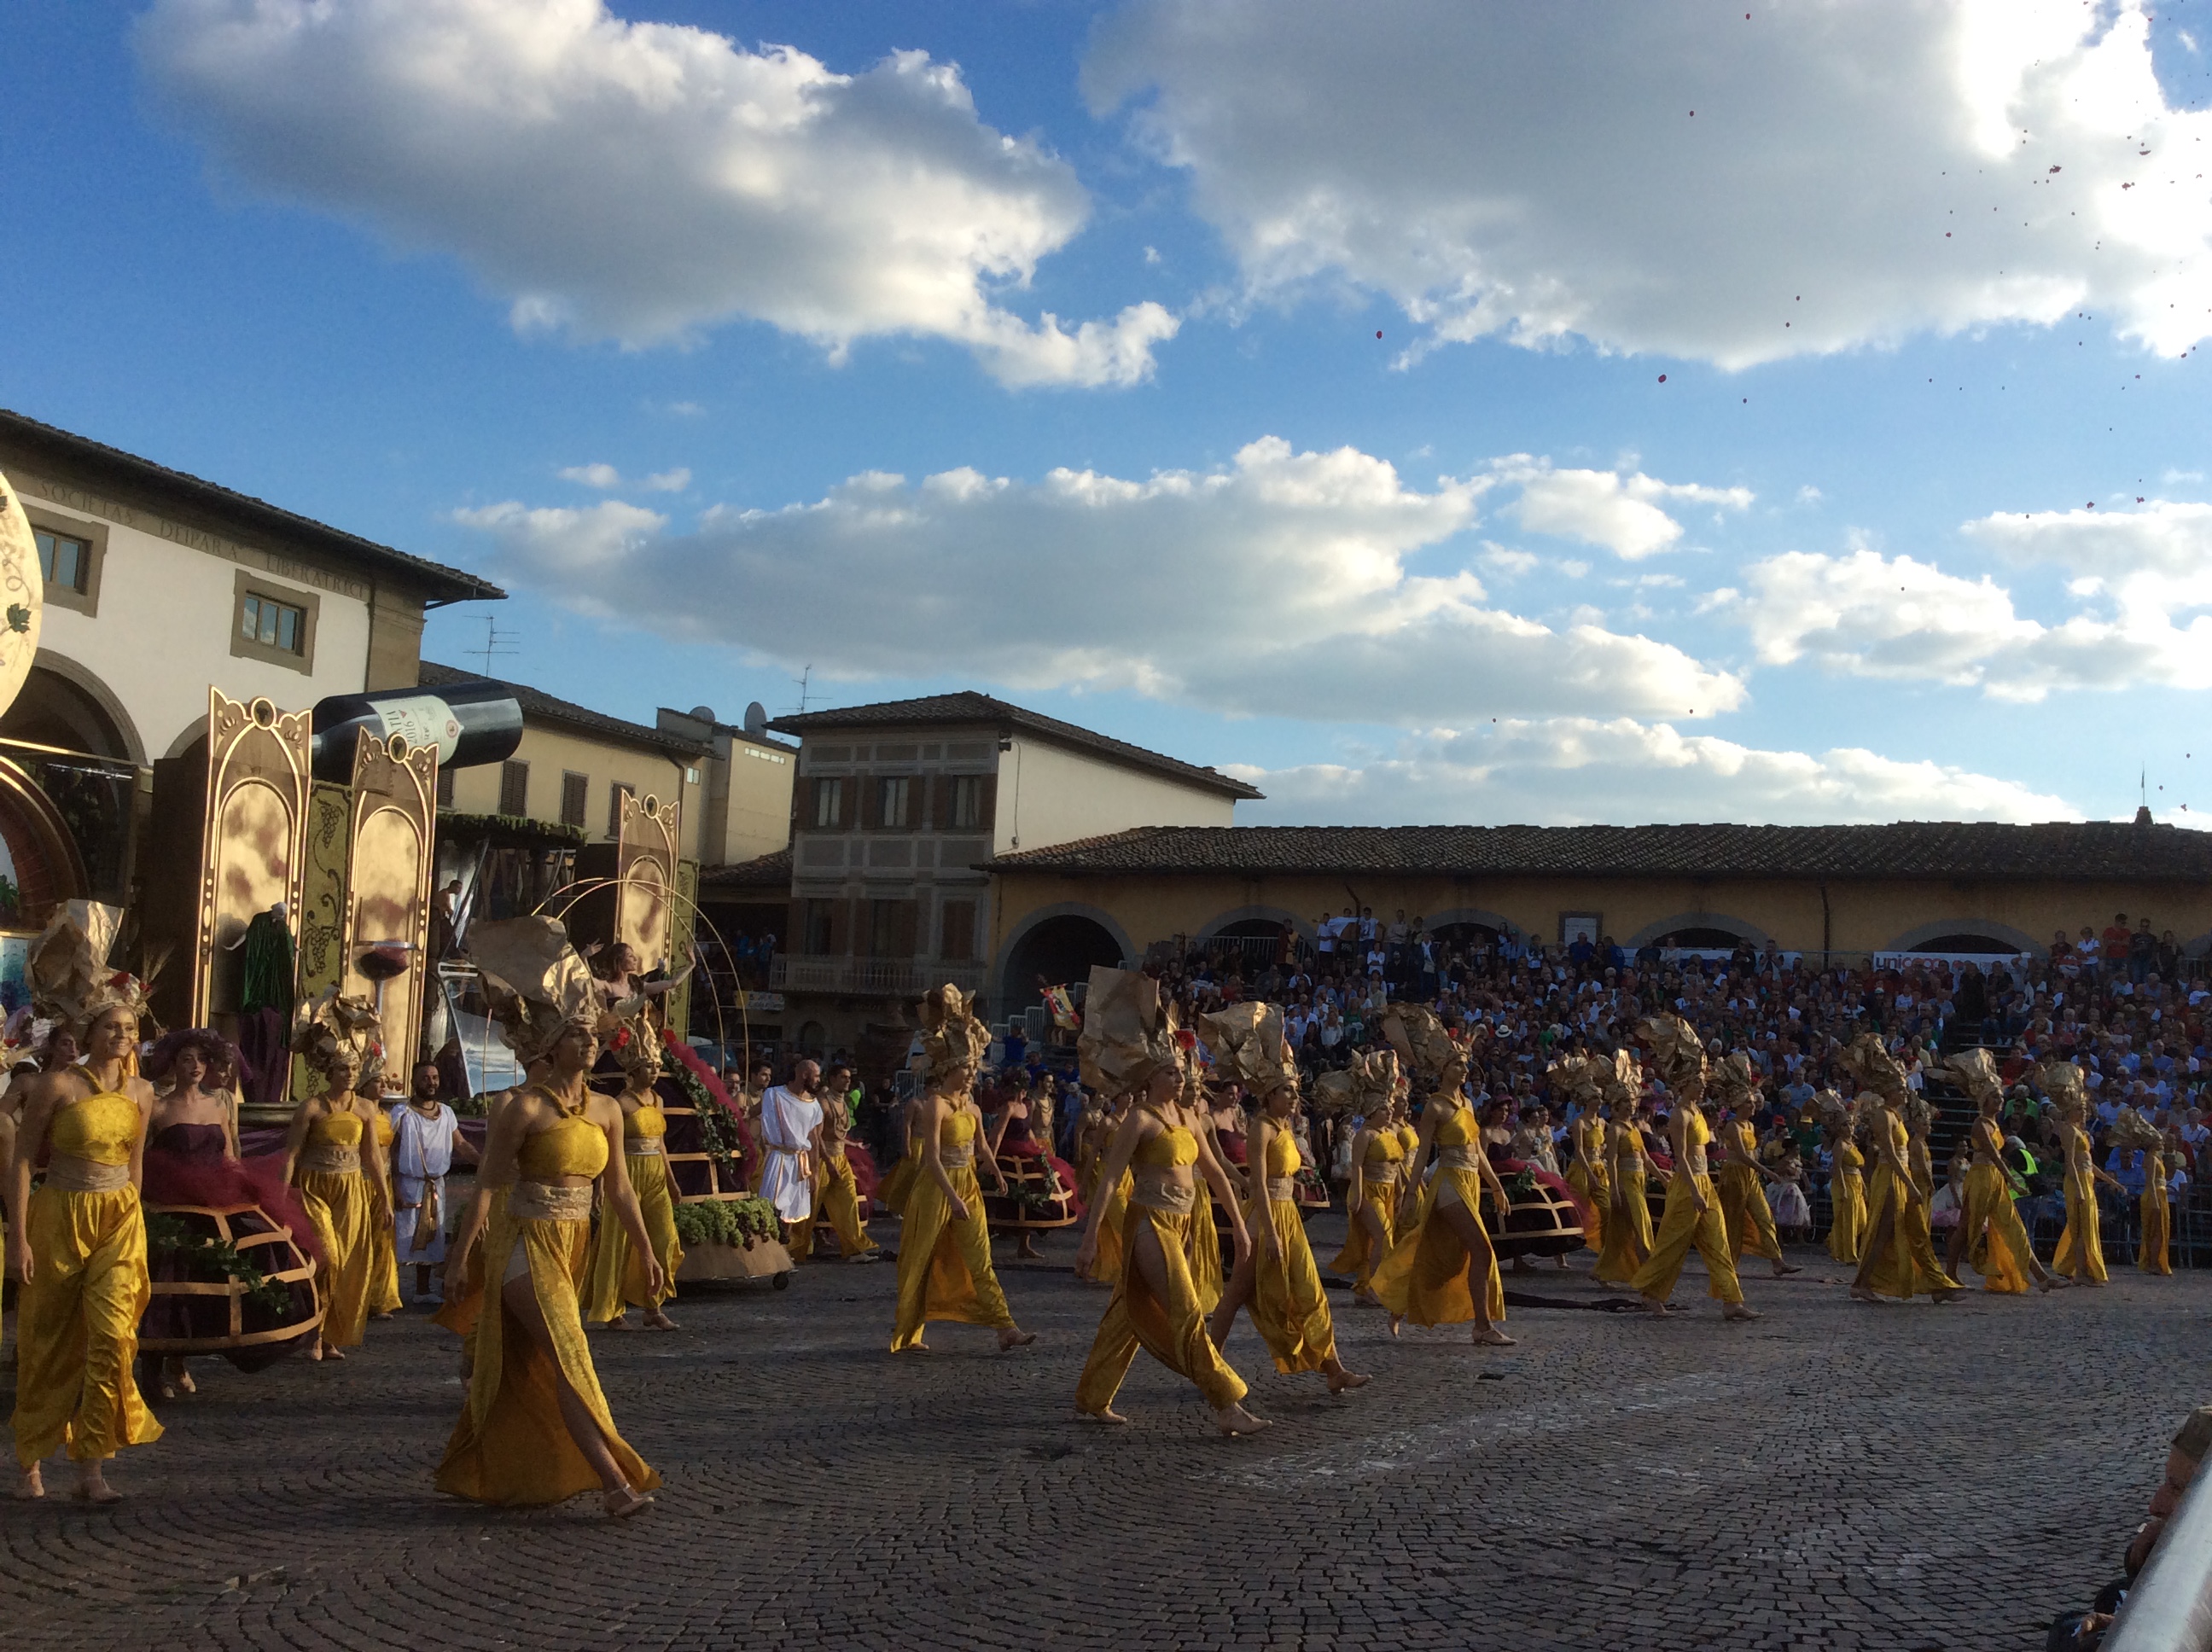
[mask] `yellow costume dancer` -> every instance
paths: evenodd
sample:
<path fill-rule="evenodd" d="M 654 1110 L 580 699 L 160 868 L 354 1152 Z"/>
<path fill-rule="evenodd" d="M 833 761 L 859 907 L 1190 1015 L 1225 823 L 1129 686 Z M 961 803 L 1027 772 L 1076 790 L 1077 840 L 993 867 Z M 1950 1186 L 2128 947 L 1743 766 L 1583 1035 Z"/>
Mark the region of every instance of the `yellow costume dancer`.
<path fill-rule="evenodd" d="M 1035 1339 L 1018 1329 L 994 1273 L 988 1223 L 975 1166 L 981 1121 L 971 1089 L 990 1036 L 957 987 L 933 989 L 921 1008 L 929 1088 L 917 1122 L 923 1150 L 906 1199 L 898 1254 L 896 1323 L 890 1345 L 893 1353 L 924 1348 L 924 1327 L 932 1319 L 996 1327 L 1002 1350 Z"/>
<path fill-rule="evenodd" d="M 1603 1253 L 1611 1198 L 1611 1178 L 1607 1167 L 1608 1155 L 1605 1121 L 1587 1107 L 1577 1118 L 1573 1129 L 1573 1159 L 1565 1177 L 1589 1201 L 1590 1215 L 1585 1242 L 1592 1248 Z"/>
<path fill-rule="evenodd" d="M 1086 1084 L 1101 1094 L 1139 1096 L 1115 1133 L 1101 1176 L 1110 1186 L 1129 1169 L 1133 1187 L 1122 1221 L 1122 1267 L 1079 1382 L 1075 1403 L 1080 1414 L 1119 1423 L 1111 1404 L 1139 1346 L 1199 1388 L 1222 1431 L 1237 1435 L 1265 1426 L 1241 1406 L 1247 1386 L 1223 1360 L 1209 1333 L 1189 1263 L 1191 1212 L 1210 1187 L 1229 1210 L 1240 1267 L 1250 1248 L 1231 1179 L 1195 1132 L 1202 1127 L 1194 1111 L 1182 1104 L 1183 1048 L 1153 980 L 1142 975 L 1097 966 L 1091 971 L 1079 1047 Z M 1106 1208 L 1103 1201 L 1093 1209 L 1078 1257 L 1078 1272 L 1093 1272 Z"/>
<path fill-rule="evenodd" d="M 1899 1183 L 1887 1153 L 1877 1165 L 1869 1197 L 1870 1243 L 1876 1234 L 1884 1208 L 1891 1213 L 1891 1232 L 1887 1245 L 1869 1270 L 1863 1265 L 1861 1285 L 1881 1294 L 1904 1299 L 1924 1292 L 1945 1300 L 1963 1290 L 1934 1254 L 1930 1215 L 1934 1183 L 1925 1138 L 1929 1121 L 1927 1102 L 1914 1096 L 1905 1105 L 1913 1121 L 1910 1127 L 1898 1108 L 1886 1108 L 1876 1121 L 1904 1168 L 1910 1188 Z"/>
<path fill-rule="evenodd" d="M 591 1242 L 583 1293 L 583 1318 L 618 1329 L 629 1305 L 641 1307 L 648 1329 L 678 1329 L 662 1306 L 676 1296 L 676 1274 L 684 1258 L 674 1221 L 674 1198 L 664 1145 L 668 1127 L 653 1087 L 662 1071 L 658 1036 L 641 1017 L 615 1031 L 609 1042 L 627 1078 L 627 1087 L 617 1102 L 623 1111 L 623 1163 L 664 1276 L 659 1291 L 647 1291 L 646 1273 L 618 1223 L 602 1219 Z"/>
<path fill-rule="evenodd" d="M 1394 1333 L 1401 1320 L 1425 1327 L 1474 1321 L 1475 1341 L 1502 1346 L 1512 1342 L 1499 1327 L 1505 1317 L 1502 1278 L 1480 1210 L 1484 1188 L 1489 1187 L 1502 1219 L 1510 1201 L 1480 1142 L 1478 1120 L 1461 1096 L 1468 1061 L 1431 1011 L 1412 1005 L 1394 1005 L 1385 1018 L 1385 1035 L 1432 1087 L 1422 1108 L 1421 1145 L 1408 1163 L 1412 1181 L 1401 1200 L 1401 1226 L 1389 1256 L 1376 1268 L 1374 1293 L 1392 1315 Z M 1422 1192 L 1420 1177 L 1431 1149 L 1436 1166 L 1432 1182 Z"/>
<path fill-rule="evenodd" d="M 1969 1135 L 1970 1164 L 1962 1189 L 1960 1224 L 1952 1243 L 1953 1265 L 1961 1258 L 1983 1276 L 1985 1292 L 2019 1294 L 2027 1291 L 2032 1278 L 2048 1291 L 2053 1284 L 2033 1254 L 2028 1237 L 2014 1205 L 2011 1185 L 2002 1162 L 2002 1137 L 1996 1121 L 2002 1102 L 2002 1084 L 1996 1068 L 1986 1048 L 1950 1054 L 1945 1065 L 1977 1105 L 1978 1116 Z"/>
<path fill-rule="evenodd" d="M 21 1112 L 7 1178 L 7 1271 L 19 1279 L 14 1430 L 23 1496 L 44 1496 L 40 1462 L 63 1446 L 78 1467 L 77 1496 L 96 1503 L 114 1501 L 100 1466 L 125 1446 L 149 1443 L 163 1433 L 143 1404 L 133 1376 L 137 1325 L 151 1297 L 146 1233 L 137 1187 L 153 1090 L 136 1075 L 135 1055 L 146 989 L 134 976 L 109 971 L 104 961 L 121 918 L 112 907 L 70 901 L 58 911 L 32 950 L 29 970 L 40 1010 L 76 1028 L 87 1055 L 82 1065 L 17 1084 Z M 34 1193 L 31 1187 L 33 1163 L 51 1150 L 45 1181 Z"/>
<path fill-rule="evenodd" d="M 2169 1255 L 2171 1229 L 2170 1206 L 2163 1168 L 2163 1134 L 2134 1107 L 2123 1107 L 2108 1133 L 2108 1139 L 2116 1148 L 2142 1152 L 2144 1183 L 2139 1203 L 2140 1232 L 2137 1266 L 2141 1272 L 2169 1276 L 2172 1271 Z"/>
<path fill-rule="evenodd" d="M 1124 1262 L 1123 1236 L 1127 1208 L 1134 1187 L 1133 1173 L 1125 1170 L 1103 1200 L 1103 1220 L 1097 1224 L 1098 1240 L 1094 1260 L 1087 1270 L 1078 1268 L 1077 1276 L 1096 1283 L 1119 1284 Z"/>
<path fill-rule="evenodd" d="M 372 1224 L 372 1246 L 367 1304 L 368 1314 L 386 1318 L 402 1308 L 388 1169 L 396 1130 L 384 1105 L 375 1104 L 370 1116 L 380 1158 L 387 1168 L 387 1176 L 368 1181 Z"/>
<path fill-rule="evenodd" d="M 449 1269 L 482 1239 L 487 1293 L 477 1325 L 469 1391 L 434 1479 L 439 1490 L 479 1502 L 510 1506 L 548 1504 L 598 1488 L 606 1513 L 618 1518 L 643 1510 L 659 1477 L 617 1433 L 583 1332 L 580 1300 L 595 1182 L 603 1221 L 623 1226 L 654 1291 L 660 1269 L 621 1156 L 623 1113 L 614 1099 L 592 1091 L 585 1081 L 599 1052 L 598 1028 L 607 1017 L 599 986 L 556 920 L 537 917 L 478 923 L 471 932 L 471 956 L 489 980 L 508 984 L 516 994 L 495 1005 L 502 1035 L 525 1061 L 544 1060 L 545 1077 L 524 1087 L 491 1116 L 476 1197 L 447 1258 Z M 495 1192 L 504 1188 L 507 1198 L 487 1234 Z"/>
<path fill-rule="evenodd" d="M 827 1215 L 837 1236 L 841 1257 L 848 1261 L 872 1258 L 878 1248 L 870 1236 L 860 1213 L 858 1179 L 849 1159 L 844 1155 L 841 1139 L 835 1151 L 826 1151 L 817 1180 L 815 1209 Z M 812 1237 L 811 1224 L 803 1236 L 804 1254 L 811 1254 Z"/>
<path fill-rule="evenodd" d="M 1394 1243 L 1396 1208 L 1407 1154 L 1395 1127 L 1387 1121 L 1363 1130 L 1355 1147 L 1352 1182 L 1347 1193 L 1347 1225 L 1345 1243 L 1328 1265 L 1332 1271 L 1352 1277 L 1358 1296 L 1371 1298 L 1371 1275 Z M 1379 1238 L 1368 1224 L 1370 1218 L 1380 1230 Z"/>
<path fill-rule="evenodd" d="M 2080 1068 L 2070 1063 L 2045 1063 L 2037 1072 L 2042 1090 L 2051 1099 L 2064 1155 L 2064 1190 L 2066 1223 L 2054 1254 L 2052 1272 L 2081 1283 L 2102 1285 L 2109 1278 L 2102 1253 L 2095 1184 L 2100 1179 L 2118 1189 L 2118 1181 L 2094 1167 L 2088 1133 L 2082 1127 L 2087 1108 L 2086 1087 Z"/>
<path fill-rule="evenodd" d="M 1247 1001 L 1204 1018 L 1203 1032 L 1218 1073 L 1232 1078 L 1259 1102 L 1248 1139 L 1246 1227 L 1254 1242 L 1250 1255 L 1236 1269 L 1209 1330 L 1216 1345 L 1225 1343 L 1239 1306 L 1248 1308 L 1281 1374 L 1323 1373 L 1333 1394 L 1364 1385 L 1366 1377 L 1346 1371 L 1336 1352 L 1332 1317 L 1318 1268 L 1306 1238 L 1296 1181 L 1304 1158 L 1294 1130 L 1298 1102 L 1297 1074 L 1284 1040 L 1282 1011 L 1275 1005 Z"/>
<path fill-rule="evenodd" d="M 1613 1100 L 1615 1118 L 1606 1132 L 1611 1154 L 1609 1182 L 1610 1205 L 1603 1221 L 1601 1251 L 1593 1274 L 1601 1282 L 1626 1285 L 1632 1280 L 1653 1249 L 1654 1236 L 1648 1193 L 1651 1166 L 1642 1131 L 1636 1123 L 1636 1103 L 1615 1092 Z"/>
<path fill-rule="evenodd" d="M 1774 1263 L 1778 1272 L 1800 1271 L 1785 1262 L 1756 1160 L 1756 1138 L 1749 1119 L 1738 1119 L 1723 1127 L 1723 1134 L 1729 1156 L 1714 1179 L 1733 1255 L 1756 1254 Z"/>
<path fill-rule="evenodd" d="M 1832 1224 L 1826 1243 L 1829 1254 L 1836 1260 L 1854 1265 L 1860 1261 L 1868 1228 L 1868 1210 L 1864 1176 L 1865 1157 L 1851 1139 L 1850 1114 L 1846 1114 L 1841 1133 L 1834 1139 L 1831 1185 Z"/>
<path fill-rule="evenodd" d="M 1708 1066 L 1698 1032 L 1679 1016 L 1662 1014 L 1646 1021 L 1640 1030 L 1651 1046 L 1673 1100 L 1668 1128 L 1674 1163 L 1664 1209 L 1650 1254 L 1629 1283 L 1656 1312 L 1664 1313 L 1690 1248 L 1696 1248 L 1709 1274 L 1708 1295 L 1723 1303 L 1723 1317 L 1733 1319 L 1756 1317 L 1744 1303 L 1727 1230 L 1705 1155 L 1713 1134 L 1701 1111 Z"/>
<path fill-rule="evenodd" d="M 334 990 L 302 1011 L 291 1047 L 325 1085 L 325 1093 L 300 1103 L 287 1133 L 288 1172 L 315 1228 L 324 1257 L 315 1281 L 325 1310 L 313 1357 L 361 1344 L 375 1286 L 376 1235 L 390 1229 L 388 1218 L 380 1224 L 377 1187 L 384 1179 L 384 1162 L 376 1135 L 356 1093 L 356 1084 L 372 1079 L 381 1067 L 380 1023 L 366 1000 L 341 997 Z"/>

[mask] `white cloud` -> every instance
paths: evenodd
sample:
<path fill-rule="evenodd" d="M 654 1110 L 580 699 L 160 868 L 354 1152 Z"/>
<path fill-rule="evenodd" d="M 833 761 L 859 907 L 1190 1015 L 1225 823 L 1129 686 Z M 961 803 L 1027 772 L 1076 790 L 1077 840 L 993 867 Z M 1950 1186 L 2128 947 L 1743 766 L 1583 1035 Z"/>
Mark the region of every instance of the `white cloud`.
<path fill-rule="evenodd" d="M 1005 137 L 981 121 L 957 67 L 902 51 L 858 75 L 841 75 L 788 46 L 750 50 L 702 28 L 623 21 L 591 0 L 157 0 L 135 32 L 147 82 L 174 118 L 247 184 L 368 223 L 402 246 L 450 251 L 511 303 L 514 325 L 651 345 L 737 317 L 757 319 L 842 354 L 855 339 L 887 334 L 942 337 L 966 346 L 1006 384 L 1126 385 L 1150 374 L 1152 347 L 1176 332 L 1177 319 L 1150 301 L 1069 328 L 1049 313 L 1029 324 L 998 301 L 1079 233 L 1090 205 L 1071 168 L 1031 139 Z"/>
<path fill-rule="evenodd" d="M 1558 629 L 1491 606 L 1472 572 L 1413 575 L 1406 559 L 1468 528 L 1489 479 L 1443 480 L 1429 493 L 1407 487 L 1389 463 L 1351 448 L 1304 453 L 1270 437 L 1249 444 L 1222 471 L 1158 472 L 1143 482 L 1061 469 L 1030 483 L 957 469 L 915 482 L 878 472 L 856 476 L 820 500 L 772 510 L 710 510 L 690 533 L 671 534 L 651 512 L 621 517 L 496 505 L 459 518 L 495 536 L 519 578 L 681 639 L 725 642 L 847 677 L 961 676 L 1014 687 L 1121 688 L 1227 713 L 1389 722 L 1508 712 L 1710 715 L 1741 703 L 1742 684 L 1668 644 L 1581 621 Z"/>
<path fill-rule="evenodd" d="M 562 478 L 603 491 L 611 491 L 625 485 L 617 468 L 602 461 L 583 465 L 562 468 L 558 473 Z M 681 492 L 689 487 L 692 475 L 689 468 L 678 467 L 639 478 L 630 484 L 644 491 Z"/>
<path fill-rule="evenodd" d="M 2191 521 L 2200 537 L 2212 525 L 2212 507 L 2175 507 L 2137 515 L 1984 519 L 1966 531 L 2018 561 L 2106 568 L 2110 573 L 2070 581 L 2067 589 L 2078 600 L 2111 594 L 2112 614 L 2076 613 L 2051 626 L 2017 614 L 2012 595 L 1988 576 L 1966 580 L 1905 556 L 1892 559 L 1864 548 L 1838 558 L 1797 551 L 1767 559 L 1744 570 L 1752 594 L 1729 593 L 1715 605 L 1747 626 L 1762 663 L 1780 665 L 1808 656 L 1827 669 L 1854 675 L 1978 685 L 1993 698 L 2038 701 L 2054 690 L 2154 684 L 2188 689 L 2212 688 L 2212 616 L 2200 615 L 2185 627 L 2174 623 L 2177 610 L 2212 604 L 2212 564 L 2190 568 Z"/>
<path fill-rule="evenodd" d="M 1502 480 L 1520 483 L 1521 494 L 1512 511 L 1523 529 L 1604 547 L 1632 561 L 1674 548 L 1684 530 L 1661 506 L 1665 503 L 1704 503 L 1726 509 L 1746 510 L 1755 497 L 1748 489 L 1664 483 L 1639 471 L 1627 476 L 1613 471 L 1552 468 L 1548 462 L 1519 455 L 1494 462 Z"/>
<path fill-rule="evenodd" d="M 1480 730 L 1431 730 L 1408 736 L 1395 750 L 1359 765 L 1317 764 L 1271 770 L 1239 766 L 1230 770 L 1267 793 L 1265 802 L 1239 806 L 1239 818 L 1264 823 L 1568 824 L 1607 822 L 1881 823 L 1902 819 L 2033 821 L 2081 818 L 2069 801 L 2008 780 L 1927 762 L 1897 761 L 1856 747 L 1814 753 L 1758 749 L 1626 719 L 1507 719 Z"/>
<path fill-rule="evenodd" d="M 1195 209 L 1218 229 L 1258 296 L 1345 280 L 1390 297 L 1429 332 L 1412 351 L 1490 335 L 1537 347 L 1575 335 L 1607 348 L 1707 360 L 1728 367 L 2008 322 L 2049 324 L 2083 308 L 2112 315 L 2121 333 L 2172 355 L 2212 331 L 2212 195 L 2198 180 L 2212 112 L 2168 108 L 2153 72 L 2143 0 L 1960 0 L 1959 3 L 1680 8 L 1634 0 L 1564 6 L 1468 5 L 1462 0 L 1134 0 L 1095 29 L 1083 83 L 1097 113 L 1129 105 L 1139 140 L 1188 175 Z"/>

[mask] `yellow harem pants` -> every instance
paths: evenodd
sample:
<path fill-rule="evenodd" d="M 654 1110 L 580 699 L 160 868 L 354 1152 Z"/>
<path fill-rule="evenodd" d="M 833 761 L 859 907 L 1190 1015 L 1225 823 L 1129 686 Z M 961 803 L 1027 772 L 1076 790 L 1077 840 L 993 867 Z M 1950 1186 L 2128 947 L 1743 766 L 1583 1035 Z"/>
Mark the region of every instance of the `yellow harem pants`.
<path fill-rule="evenodd" d="M 1738 1257 L 1752 1254 L 1778 1263 L 1784 1259 L 1771 1212 L 1757 1170 L 1749 1165 L 1730 1164 L 1723 1167 L 1714 1179 L 1732 1254 Z"/>
<path fill-rule="evenodd" d="M 604 1203 L 587 1260 L 583 1296 L 583 1316 L 587 1322 L 603 1324 L 622 1316 L 629 1305 L 654 1309 L 677 1296 L 676 1274 L 684 1258 L 675 1225 L 673 1197 L 664 1153 L 625 1154 L 625 1168 L 665 1276 L 663 1289 L 657 1297 L 647 1293 L 642 1263 L 635 1256 L 628 1234 Z"/>
<path fill-rule="evenodd" d="M 1095 1416 L 1108 1411 L 1139 1346 L 1197 1387 L 1209 1406 L 1218 1411 L 1242 1400 L 1248 1386 L 1224 1361 L 1210 1338 L 1188 1256 L 1192 1218 L 1132 1203 L 1127 1207 L 1121 1247 L 1124 1264 L 1079 1382 L 1075 1403 L 1079 1410 Z M 1140 1227 L 1148 1228 L 1157 1242 L 1164 1270 L 1164 1293 L 1155 1297 L 1132 1255 Z"/>
<path fill-rule="evenodd" d="M 1664 1302 L 1671 1296 L 1689 1250 L 1694 1246 L 1710 1272 L 1708 1296 L 1725 1303 L 1740 1303 L 1743 1299 L 1723 1217 L 1710 1177 L 1678 1168 L 1670 1183 L 1662 1217 L 1651 1253 L 1630 1282 L 1631 1287 L 1652 1301 Z M 1702 1214 L 1697 1207 L 1697 1194 L 1701 1191 L 1708 1200 Z"/>
<path fill-rule="evenodd" d="M 2032 1253 L 2029 1239 L 2015 1208 L 2006 1176 L 1999 1167 L 1984 1163 L 1972 1165 L 1966 1178 L 1964 1207 L 1961 1218 L 1966 1231 L 1966 1260 L 1984 1278 L 1984 1291 L 2018 1295 L 2029 1290 Z"/>
<path fill-rule="evenodd" d="M 850 1161 L 840 1151 L 826 1159 L 814 1187 L 814 1218 L 826 1215 L 837 1236 L 840 1255 L 848 1259 L 877 1249 L 860 1217 L 857 1179 Z M 817 1219 L 811 1219 L 801 1229 L 793 1252 L 804 1258 L 813 1254 Z"/>
<path fill-rule="evenodd" d="M 948 1177 L 969 1213 L 964 1221 L 953 1218 L 951 1205 L 934 1177 L 920 1169 L 908 1191 L 898 1255 L 896 1321 L 890 1347 L 895 1353 L 921 1345 L 927 1321 L 945 1321 L 1008 1329 L 1015 1323 L 994 1271 L 981 1190 L 972 1166 L 948 1168 Z"/>
<path fill-rule="evenodd" d="M 2054 1254 L 2052 1271 L 2064 1277 L 2073 1277 L 2078 1266 L 2084 1268 L 2090 1278 L 2102 1282 L 2110 1278 L 2101 1250 L 2099 1208 L 2093 1175 L 2068 1176 L 2065 1190 L 2066 1224 Z"/>
<path fill-rule="evenodd" d="M 1270 1263 L 1261 1239 L 1254 1238 L 1254 1290 L 1248 1306 L 1252 1321 L 1268 1346 L 1279 1372 L 1288 1374 L 1321 1370 L 1335 1358 L 1333 1320 L 1318 1269 L 1304 1229 L 1302 1215 L 1295 1200 L 1269 1200 L 1263 1210 L 1247 1209 L 1248 1226 L 1263 1220 L 1272 1224 L 1280 1254 L 1279 1260 Z"/>
<path fill-rule="evenodd" d="M 122 1446 L 149 1443 L 164 1432 L 144 1406 L 132 1375 L 138 1322 L 151 1297 L 144 1223 L 136 1188 L 76 1192 L 42 1186 L 32 1194 L 26 1218 L 26 1236 L 33 1262 L 32 1277 L 20 1290 L 17 1328 L 17 1384 L 14 1429 L 19 1466 L 27 1470 L 65 1444 L 73 1461 L 98 1461 L 114 1456 Z"/>
<path fill-rule="evenodd" d="M 2142 1238 L 2138 1266 L 2142 1272 L 2169 1275 L 2172 1271 L 2169 1255 L 2171 1225 L 2170 1206 L 2166 1187 L 2154 1180 L 2148 1181 L 2140 1205 Z"/>

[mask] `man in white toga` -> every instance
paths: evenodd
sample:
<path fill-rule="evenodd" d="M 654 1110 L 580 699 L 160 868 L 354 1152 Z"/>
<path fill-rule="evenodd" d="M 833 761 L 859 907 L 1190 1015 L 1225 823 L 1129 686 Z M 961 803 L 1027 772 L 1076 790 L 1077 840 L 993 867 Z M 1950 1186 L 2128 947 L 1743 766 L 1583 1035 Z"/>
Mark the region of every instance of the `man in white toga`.
<path fill-rule="evenodd" d="M 768 1163 L 759 1193 L 775 1207 L 786 1227 L 787 1242 L 796 1239 L 795 1229 L 812 1218 L 815 1168 L 819 1154 L 819 1135 L 825 1114 L 822 1102 L 813 1097 L 819 1081 L 819 1065 L 808 1059 L 796 1063 L 789 1084 L 769 1087 L 762 1099 L 761 1126 Z"/>

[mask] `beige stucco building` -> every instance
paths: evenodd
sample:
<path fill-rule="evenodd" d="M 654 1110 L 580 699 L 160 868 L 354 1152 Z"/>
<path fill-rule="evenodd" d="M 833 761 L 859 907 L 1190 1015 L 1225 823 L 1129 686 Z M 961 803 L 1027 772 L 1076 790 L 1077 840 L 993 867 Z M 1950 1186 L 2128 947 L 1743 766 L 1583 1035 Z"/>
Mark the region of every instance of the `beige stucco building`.
<path fill-rule="evenodd" d="M 994 858 L 1139 826 L 1230 827 L 1236 802 L 1261 795 L 1246 783 L 982 695 L 968 692 L 783 717 L 769 726 L 801 739 L 792 843 L 790 935 L 770 984 L 784 994 L 783 1025 L 799 1048 L 860 1048 L 872 1034 L 902 1047 L 916 999 L 933 983 L 989 990 L 1001 979 L 988 973 L 994 938 L 990 879 L 981 867 Z M 1027 961 L 1048 972 L 1120 957 L 1088 937 L 1083 958 L 1035 952 Z"/>
<path fill-rule="evenodd" d="M 328 695 L 415 685 L 425 610 L 451 603 L 504 595 L 488 582 L 15 413 L 0 410 L 0 468 L 15 489 L 36 534 L 45 580 L 40 646 L 29 679 L 0 724 L 0 837 L 7 845 L 7 881 L 23 890 L 24 909 L 0 914 L 0 927 L 34 921 L 44 902 L 82 895 L 131 904 L 139 843 L 154 811 L 157 765 L 188 764 L 206 732 L 210 684 L 239 700 L 265 696 L 282 710 L 301 711 Z"/>
<path fill-rule="evenodd" d="M 1784 827 L 1731 826 L 1143 829 L 994 856 L 987 977 L 1000 1005 L 1019 1005 L 1038 957 L 1076 956 L 1086 947 L 1134 959 L 1150 943 L 1179 938 L 1312 936 L 1317 919 L 1354 903 L 1388 922 L 1400 909 L 1448 938 L 1506 934 L 1549 944 L 1608 936 L 1629 950 L 1652 941 L 1703 947 L 1750 942 L 1849 962 L 1887 952 L 2043 953 L 2057 932 L 2108 925 L 2116 911 L 2146 917 L 2199 955 L 2212 945 L 2212 835 L 2152 823 L 2147 813 L 2136 822 L 2019 825 L 1910 822 L 1884 826 Z"/>

